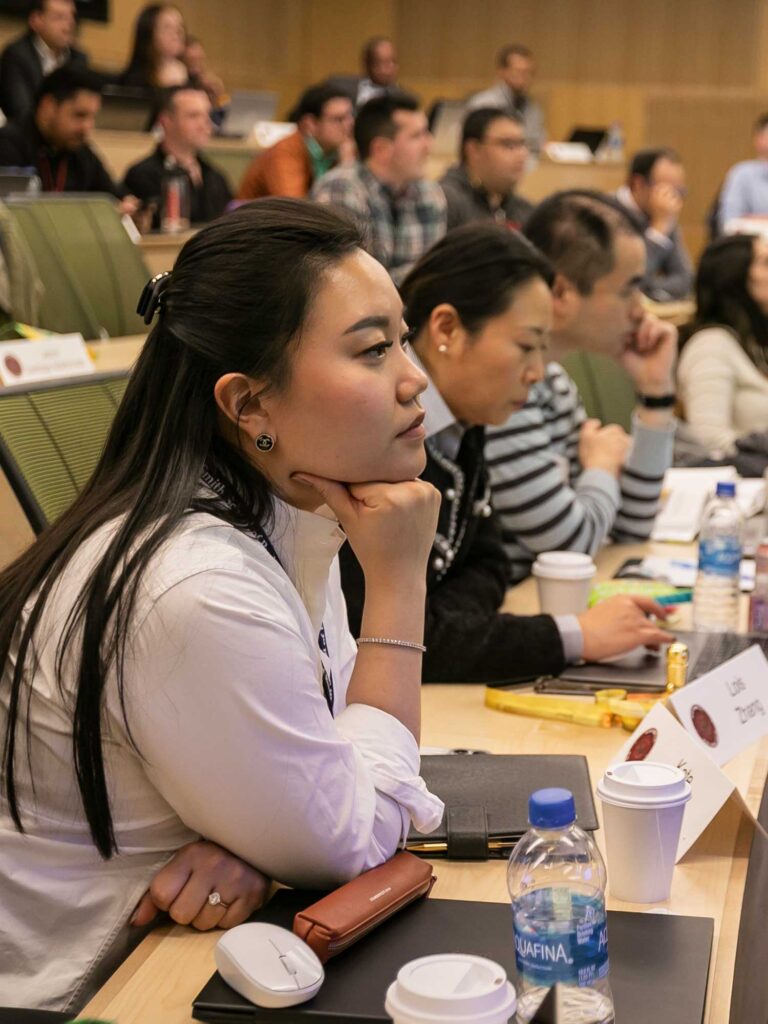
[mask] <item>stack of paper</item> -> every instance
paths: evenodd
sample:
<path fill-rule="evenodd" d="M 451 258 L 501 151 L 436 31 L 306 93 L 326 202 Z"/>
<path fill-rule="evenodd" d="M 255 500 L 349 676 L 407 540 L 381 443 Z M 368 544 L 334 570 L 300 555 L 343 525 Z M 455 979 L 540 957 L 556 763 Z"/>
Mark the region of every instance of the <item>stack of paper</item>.
<path fill-rule="evenodd" d="M 651 536 L 652 540 L 688 543 L 697 537 L 705 505 L 719 482 L 732 481 L 737 482 L 737 501 L 743 515 L 747 518 L 762 512 L 765 505 L 765 484 L 761 478 L 739 479 L 734 466 L 714 468 L 675 468 L 667 471 L 662 489 L 662 508 L 657 516 Z"/>

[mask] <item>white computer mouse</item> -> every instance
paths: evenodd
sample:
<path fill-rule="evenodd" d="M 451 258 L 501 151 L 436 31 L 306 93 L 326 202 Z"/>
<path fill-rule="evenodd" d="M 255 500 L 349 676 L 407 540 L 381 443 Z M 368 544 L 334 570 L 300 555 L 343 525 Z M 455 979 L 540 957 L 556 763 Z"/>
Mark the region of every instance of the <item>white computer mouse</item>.
<path fill-rule="evenodd" d="M 307 1001 L 317 993 L 324 980 L 323 966 L 315 953 L 303 940 L 287 929 L 269 923 L 253 922 L 234 927 L 225 933 L 215 947 L 214 954 L 217 969 L 225 981 L 242 996 L 258 1006 L 270 1008 L 286 1007 Z"/>

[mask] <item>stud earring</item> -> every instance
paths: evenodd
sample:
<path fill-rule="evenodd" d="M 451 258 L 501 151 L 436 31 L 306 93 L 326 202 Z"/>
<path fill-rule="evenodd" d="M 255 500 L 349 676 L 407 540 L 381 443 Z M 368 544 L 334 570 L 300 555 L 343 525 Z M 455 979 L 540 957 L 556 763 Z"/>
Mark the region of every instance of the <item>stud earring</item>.
<path fill-rule="evenodd" d="M 440 344 L 438 347 L 438 352 L 442 353 L 443 354 L 448 351 L 448 346 L 445 344 Z"/>
<path fill-rule="evenodd" d="M 269 434 L 265 433 L 260 433 L 255 440 L 255 445 L 258 450 L 265 453 L 271 451 L 275 445 L 275 438 Z"/>

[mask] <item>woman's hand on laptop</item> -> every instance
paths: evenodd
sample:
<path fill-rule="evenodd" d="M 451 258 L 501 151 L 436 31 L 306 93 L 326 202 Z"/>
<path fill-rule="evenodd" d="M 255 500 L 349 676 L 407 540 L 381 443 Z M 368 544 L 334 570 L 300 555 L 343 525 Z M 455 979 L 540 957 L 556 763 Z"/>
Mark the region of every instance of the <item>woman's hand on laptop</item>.
<path fill-rule="evenodd" d="M 650 616 L 664 621 L 669 610 L 647 597 L 627 595 L 618 595 L 600 602 L 587 611 L 578 616 L 584 640 L 583 656 L 586 661 L 597 661 L 622 654 L 642 645 L 656 649 L 662 644 L 674 641 L 674 635 L 661 628 Z"/>
<path fill-rule="evenodd" d="M 143 926 L 151 923 L 160 912 L 167 912 L 175 923 L 191 926 L 202 931 L 214 928 L 229 928 L 242 923 L 266 901 L 270 888 L 270 880 L 249 865 L 218 845 L 201 839 L 180 848 L 154 877 L 147 891 L 139 902 L 131 919 L 132 926 Z M 211 902 L 208 896 L 216 892 L 220 900 Z"/>

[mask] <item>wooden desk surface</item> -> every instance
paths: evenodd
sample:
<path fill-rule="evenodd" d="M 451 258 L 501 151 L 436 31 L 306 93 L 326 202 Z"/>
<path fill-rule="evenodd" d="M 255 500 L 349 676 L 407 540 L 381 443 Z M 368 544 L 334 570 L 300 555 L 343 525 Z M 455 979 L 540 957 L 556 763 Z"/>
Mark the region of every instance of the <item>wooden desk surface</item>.
<path fill-rule="evenodd" d="M 102 341 L 87 343 L 89 354 L 96 368 L 99 373 L 131 369 L 146 339 L 146 335 L 131 335 L 133 336 L 117 337 Z"/>
<path fill-rule="evenodd" d="M 195 228 L 174 234 L 155 232 L 142 235 L 139 244 L 142 256 L 149 271 L 152 276 L 162 272 L 172 270 L 179 252 L 186 241 L 196 233 Z"/>
<path fill-rule="evenodd" d="M 705 1020 L 708 1024 L 725 1024 L 728 1018 L 738 927 L 753 827 L 731 803 L 726 805 L 704 835 L 675 870 L 671 899 L 665 906 L 672 913 L 715 918 L 715 932 L 711 973 Z M 483 686 L 430 685 L 423 688 L 423 746 L 480 748 L 499 753 L 578 753 L 587 756 L 594 783 L 627 736 L 620 729 L 598 729 L 504 714 L 483 707 Z M 214 970 L 212 951 L 220 932 L 199 934 L 178 926 L 165 926 L 152 933 L 84 1009 L 84 1015 L 100 1017 L 122 1024 L 192 1024 L 191 1001 Z M 505 862 L 467 863 L 434 861 L 438 881 L 433 897 L 506 902 Z M 756 814 L 768 766 L 768 740 L 736 757 L 726 769 Z M 608 577 L 623 560 L 649 548 L 671 555 L 675 549 L 665 544 L 606 548 L 597 559 L 601 575 Z M 521 614 L 538 611 L 534 582 L 530 579 L 509 593 L 506 607 Z M 622 903 L 608 896 L 610 909 L 645 910 L 649 907 Z M 691 545 L 676 549 L 690 555 Z M 602 848 L 602 832 L 596 834 Z"/>

